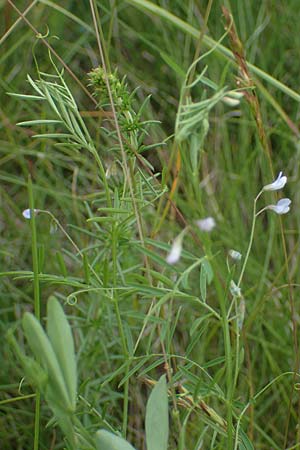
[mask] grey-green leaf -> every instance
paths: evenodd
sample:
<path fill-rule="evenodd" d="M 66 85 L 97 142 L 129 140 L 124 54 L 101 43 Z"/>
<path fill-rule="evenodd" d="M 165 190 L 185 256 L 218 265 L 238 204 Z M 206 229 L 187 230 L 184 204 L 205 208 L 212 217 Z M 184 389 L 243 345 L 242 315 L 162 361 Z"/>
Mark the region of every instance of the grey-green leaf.
<path fill-rule="evenodd" d="M 45 388 L 47 384 L 48 376 L 46 372 L 37 361 L 30 357 L 26 356 L 24 352 L 19 345 L 16 340 L 11 329 L 9 329 L 6 336 L 8 341 L 12 347 L 16 355 L 22 366 L 26 376 L 31 384 L 32 384 L 36 387 L 42 392 Z"/>
<path fill-rule="evenodd" d="M 64 409 L 70 410 L 71 408 L 69 397 L 64 380 L 56 355 L 50 342 L 39 321 L 31 313 L 25 312 L 22 322 L 23 329 L 31 349 L 33 352 L 37 360 L 41 363 L 43 367 L 49 375 L 49 383 L 51 383 L 56 394 L 57 400 L 57 404 L 61 406 Z"/>
<path fill-rule="evenodd" d="M 245 432 L 240 428 L 239 431 L 239 450 L 254 450 L 254 447 L 252 443 Z"/>
<path fill-rule="evenodd" d="M 58 361 L 68 393 L 70 401 L 74 411 L 76 406 L 77 384 L 77 372 L 73 338 L 70 326 L 67 320 L 62 307 L 57 299 L 53 296 L 48 300 L 47 311 L 48 309 L 47 322 L 47 332 Z"/>
<path fill-rule="evenodd" d="M 207 274 L 206 269 L 204 265 L 205 264 L 201 264 L 200 275 L 200 288 L 201 298 L 204 303 L 206 302 L 206 292 Z"/>
<path fill-rule="evenodd" d="M 135 450 L 133 446 L 130 444 L 124 439 L 106 430 L 102 429 L 96 433 L 96 438 L 95 438 L 97 450 Z"/>
<path fill-rule="evenodd" d="M 168 406 L 168 395 L 167 390 L 166 375 L 163 375 L 159 380 L 153 389 L 148 400 L 146 410 L 146 436 L 147 450 L 167 450 L 168 446 L 169 425 Z"/>

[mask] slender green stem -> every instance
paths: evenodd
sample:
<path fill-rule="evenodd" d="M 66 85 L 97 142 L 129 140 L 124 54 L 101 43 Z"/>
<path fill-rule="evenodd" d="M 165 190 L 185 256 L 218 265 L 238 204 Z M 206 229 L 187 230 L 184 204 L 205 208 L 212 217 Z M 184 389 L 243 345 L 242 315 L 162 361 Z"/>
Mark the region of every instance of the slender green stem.
<path fill-rule="evenodd" d="M 219 301 L 221 313 L 221 320 L 223 332 L 224 344 L 226 368 L 226 388 L 227 410 L 227 449 L 231 450 L 233 446 L 233 417 L 232 410 L 233 388 L 233 382 L 232 371 L 233 373 L 232 354 L 230 332 L 229 321 L 227 315 L 226 302 L 226 298 L 224 295 L 224 291 L 217 277 L 214 277 L 215 285 Z M 214 262 L 212 259 L 212 265 Z"/>
<path fill-rule="evenodd" d="M 31 213 L 30 215 L 31 219 L 30 222 L 31 228 L 32 250 L 33 276 L 34 302 L 34 312 L 37 319 L 40 320 L 40 296 L 39 273 L 38 251 L 37 248 L 37 236 L 35 220 L 34 205 L 34 199 L 32 183 L 30 175 L 28 179 L 28 184 L 29 204 Z M 38 450 L 39 448 L 40 419 L 40 394 L 37 390 L 36 394 L 35 407 L 34 439 L 34 444 L 33 449 Z"/>
<path fill-rule="evenodd" d="M 40 394 L 37 390 L 36 394 L 35 405 L 35 413 L 34 432 L 34 445 L 33 450 L 38 450 L 39 448 L 39 444 L 40 424 L 40 405 L 41 403 Z"/>
<path fill-rule="evenodd" d="M 49 211 L 47 210 L 38 210 L 39 213 L 44 213 L 50 216 L 53 221 L 61 231 L 64 235 L 70 242 L 75 249 L 81 257 L 84 262 L 84 256 L 85 254 L 81 251 L 77 245 L 71 237 L 66 231 L 55 216 Z M 87 265 L 101 286 L 103 285 L 102 281 L 97 273 L 93 267 L 88 261 Z"/>
<path fill-rule="evenodd" d="M 112 205 L 110 193 L 108 185 L 105 171 L 101 160 L 95 148 L 93 148 L 93 154 L 95 158 L 99 168 L 102 181 L 105 189 L 106 199 L 108 207 L 111 207 Z"/>
<path fill-rule="evenodd" d="M 113 297 L 115 307 L 115 311 L 118 325 L 119 332 L 121 340 L 122 350 L 125 358 L 127 362 L 125 370 L 125 374 L 126 380 L 124 384 L 124 391 L 123 412 L 123 416 L 122 433 L 124 438 L 126 438 L 128 418 L 129 389 L 129 378 L 127 377 L 129 370 L 129 354 L 125 335 L 121 316 L 119 306 L 118 297 L 116 292 L 114 292 Z M 114 222 L 112 225 L 112 261 L 113 269 L 112 267 L 113 275 L 112 273 L 113 281 L 113 286 L 116 287 L 117 285 L 117 244 L 116 225 Z"/>
<path fill-rule="evenodd" d="M 249 257 L 251 249 L 253 242 L 255 227 L 257 214 L 256 211 L 256 206 L 257 202 L 262 192 L 261 190 L 258 195 L 256 197 L 254 201 L 253 209 L 252 224 L 250 235 L 249 243 L 248 246 L 243 265 L 241 271 L 239 279 L 236 287 L 240 287 L 244 274 Z"/>
<path fill-rule="evenodd" d="M 232 421 L 233 417 L 232 412 L 232 405 L 235 387 L 237 383 L 239 367 L 239 357 L 240 345 L 238 323 L 238 316 L 235 322 L 236 341 L 235 348 L 235 358 L 234 375 L 233 371 L 232 352 L 229 325 L 228 320 L 229 320 L 224 297 L 221 291 L 219 294 L 222 322 L 224 337 L 224 341 L 226 364 L 226 373 L 227 395 L 228 404 L 227 417 L 228 428 L 227 433 L 227 448 L 231 450 L 233 446 L 233 425 Z M 254 200 L 252 222 L 249 242 L 243 265 L 241 271 L 237 286 L 240 287 L 244 274 L 249 257 L 253 241 L 256 221 L 257 214 L 256 209 L 256 204 L 262 192 L 261 190 Z"/>
<path fill-rule="evenodd" d="M 239 300 L 236 296 L 234 299 L 235 306 L 235 310 L 236 318 L 234 322 L 236 340 L 235 349 L 235 365 L 234 372 L 233 391 L 236 387 L 239 373 L 239 366 L 240 354 L 239 356 L 240 350 L 240 338 L 239 319 L 240 315 L 239 314 L 237 301 L 243 301 L 242 297 Z"/>
<path fill-rule="evenodd" d="M 233 420 L 232 410 L 233 388 L 233 381 L 232 374 L 233 370 L 232 361 L 232 354 L 230 334 L 229 324 L 228 322 L 226 310 L 225 300 L 224 298 L 220 305 L 221 307 L 222 323 L 224 339 L 225 354 L 226 364 L 226 375 L 227 395 L 227 399 L 228 403 L 227 408 L 227 446 L 228 450 L 231 450 L 233 441 L 233 425 L 232 418 Z"/>

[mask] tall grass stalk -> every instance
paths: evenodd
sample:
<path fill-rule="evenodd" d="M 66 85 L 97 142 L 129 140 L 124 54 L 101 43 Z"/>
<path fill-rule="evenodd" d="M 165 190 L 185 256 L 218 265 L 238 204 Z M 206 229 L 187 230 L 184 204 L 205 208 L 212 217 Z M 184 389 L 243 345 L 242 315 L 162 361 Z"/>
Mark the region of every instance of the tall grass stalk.
<path fill-rule="evenodd" d="M 35 217 L 35 208 L 34 195 L 32 181 L 30 174 L 28 180 L 28 192 L 30 211 L 31 244 L 32 250 L 33 281 L 34 309 L 34 313 L 36 318 L 40 321 L 41 313 L 40 287 L 39 274 L 38 247 L 37 236 L 36 224 Z M 40 426 L 41 402 L 41 396 L 39 390 L 37 390 L 35 400 L 35 408 L 34 431 L 34 440 L 33 449 L 38 450 L 40 446 L 39 439 L 40 430 Z"/>

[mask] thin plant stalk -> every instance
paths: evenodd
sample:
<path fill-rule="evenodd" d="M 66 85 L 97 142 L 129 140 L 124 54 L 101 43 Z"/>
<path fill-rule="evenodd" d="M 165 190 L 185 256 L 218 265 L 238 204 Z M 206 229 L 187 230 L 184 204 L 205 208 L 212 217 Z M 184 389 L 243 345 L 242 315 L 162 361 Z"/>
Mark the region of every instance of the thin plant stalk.
<path fill-rule="evenodd" d="M 244 274 L 249 257 L 253 242 L 255 227 L 257 215 L 261 213 L 262 209 L 259 213 L 256 212 L 256 208 L 257 202 L 259 198 L 263 191 L 260 191 L 256 198 L 255 198 L 253 207 L 252 224 L 251 229 L 249 242 L 247 250 L 243 264 L 239 278 L 237 285 L 238 289 L 240 287 Z"/>
<path fill-rule="evenodd" d="M 40 321 L 40 296 L 39 273 L 38 251 L 37 248 L 37 236 L 35 219 L 34 206 L 34 199 L 32 181 L 29 174 L 28 183 L 29 204 L 31 212 L 30 217 L 32 248 L 33 279 L 34 301 L 34 313 L 36 318 Z M 33 450 L 39 450 L 40 419 L 40 393 L 37 389 L 36 393 L 35 406 L 34 438 L 34 443 Z"/>
<path fill-rule="evenodd" d="M 129 354 L 120 311 L 118 297 L 114 289 L 113 299 L 115 307 L 115 311 L 118 325 L 119 333 L 121 341 L 122 349 L 126 363 L 125 374 L 126 380 L 124 384 L 124 391 L 123 412 L 123 416 L 122 433 L 124 438 L 126 438 L 128 419 L 129 390 L 129 380 L 128 376 L 130 362 L 129 361 Z M 117 243 L 116 224 L 112 223 L 112 268 L 113 286 L 116 287 L 117 285 Z"/>
<path fill-rule="evenodd" d="M 221 322 L 223 331 L 224 345 L 225 354 L 226 388 L 227 409 L 227 413 L 226 417 L 227 421 L 227 449 L 231 450 L 233 446 L 233 415 L 232 410 L 233 388 L 233 377 L 232 350 L 230 334 L 230 330 L 229 321 L 227 315 L 226 301 L 226 297 L 224 297 L 224 290 L 216 276 L 215 278 L 215 285 L 220 306 L 221 314 Z"/>
<path fill-rule="evenodd" d="M 70 242 L 80 256 L 81 256 L 82 260 L 84 260 L 84 254 L 79 248 L 68 233 L 65 230 L 58 220 L 50 211 L 46 210 L 38 210 L 39 213 L 44 213 L 50 216 L 53 222 L 54 222 L 64 235 Z M 90 263 L 86 263 L 91 271 L 101 286 L 103 284 L 99 276 L 93 267 Z"/>

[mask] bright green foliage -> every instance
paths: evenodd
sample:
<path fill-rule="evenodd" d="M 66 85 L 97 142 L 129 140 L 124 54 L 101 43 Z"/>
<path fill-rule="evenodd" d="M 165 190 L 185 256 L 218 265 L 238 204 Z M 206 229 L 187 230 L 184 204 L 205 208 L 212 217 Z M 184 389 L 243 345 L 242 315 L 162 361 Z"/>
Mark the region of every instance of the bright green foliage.
<path fill-rule="evenodd" d="M 106 80 L 106 76 L 102 66 L 94 69 L 88 74 L 92 85 L 94 90 L 100 98 L 102 106 L 109 106 L 110 104 L 107 88 L 107 82 L 109 83 L 110 87 L 113 97 L 113 99 L 118 109 L 123 112 L 132 110 L 132 102 L 131 97 L 129 93 L 128 87 L 124 79 L 120 81 L 116 72 L 108 74 L 108 80 Z"/>

